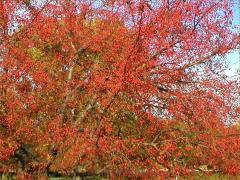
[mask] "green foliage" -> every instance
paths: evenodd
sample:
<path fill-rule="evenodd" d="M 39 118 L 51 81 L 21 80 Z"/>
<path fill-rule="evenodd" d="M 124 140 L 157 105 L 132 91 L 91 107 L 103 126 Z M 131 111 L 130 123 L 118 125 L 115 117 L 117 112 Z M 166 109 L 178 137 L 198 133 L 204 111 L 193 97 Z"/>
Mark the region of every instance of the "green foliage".
<path fill-rule="evenodd" d="M 35 47 L 31 47 L 33 48 L 28 49 L 28 53 L 31 58 L 36 61 L 41 61 L 44 56 L 44 53 L 39 49 Z"/>

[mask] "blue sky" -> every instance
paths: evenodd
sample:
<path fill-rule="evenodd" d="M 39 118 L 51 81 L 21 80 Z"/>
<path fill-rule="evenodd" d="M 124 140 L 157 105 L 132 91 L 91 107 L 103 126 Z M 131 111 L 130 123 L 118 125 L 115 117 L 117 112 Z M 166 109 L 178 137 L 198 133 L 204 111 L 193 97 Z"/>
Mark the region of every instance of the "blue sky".
<path fill-rule="evenodd" d="M 228 76 L 232 77 L 230 76 L 235 76 L 237 75 L 237 71 L 240 67 L 240 51 L 236 51 L 229 53 L 229 54 L 227 58 L 228 61 L 230 66 L 228 70 L 226 71 L 228 75 Z M 233 24 L 235 25 L 239 25 L 240 27 L 240 2 L 239 0 L 235 0 L 235 4 L 233 8 L 234 19 Z"/>

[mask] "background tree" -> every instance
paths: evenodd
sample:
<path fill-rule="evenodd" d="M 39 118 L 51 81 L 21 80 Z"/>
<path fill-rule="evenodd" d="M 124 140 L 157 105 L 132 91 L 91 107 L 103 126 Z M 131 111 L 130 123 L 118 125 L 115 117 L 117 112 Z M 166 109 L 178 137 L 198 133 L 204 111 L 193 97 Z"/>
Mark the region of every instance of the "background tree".
<path fill-rule="evenodd" d="M 226 53 L 235 48 L 240 40 L 231 25 L 232 16 L 231 1 L 200 0 L 190 1 L 142 1 L 109 0 L 99 1 L 50 0 L 41 2 L 8 0 L 1 2 L 0 8 L 1 16 L 1 70 L 0 82 L 1 86 L 0 123 L 0 146 L 1 172 L 14 173 L 20 178 L 33 178 L 55 174 L 68 175 L 96 175 L 112 178 L 120 177 L 141 178 L 188 176 L 203 173 L 207 175 L 217 173 L 237 175 L 240 171 L 239 131 L 234 123 L 239 116 L 235 102 L 239 99 L 239 82 L 228 80 L 224 73 Z M 19 25 L 18 32 L 8 35 L 8 29 L 14 25 Z"/>

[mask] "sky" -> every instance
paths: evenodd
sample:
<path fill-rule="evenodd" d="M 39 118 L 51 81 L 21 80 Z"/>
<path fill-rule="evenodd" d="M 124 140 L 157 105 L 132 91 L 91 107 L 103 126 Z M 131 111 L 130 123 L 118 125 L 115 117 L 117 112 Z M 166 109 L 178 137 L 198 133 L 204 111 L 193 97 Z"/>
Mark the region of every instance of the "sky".
<path fill-rule="evenodd" d="M 231 52 L 227 57 L 228 62 L 229 64 L 229 68 L 226 72 L 228 76 L 232 77 L 239 76 L 239 72 L 238 74 L 237 71 L 240 71 L 240 50 Z M 235 0 L 235 4 L 233 8 L 234 19 L 233 24 L 234 25 L 239 25 L 240 27 L 240 0 Z"/>

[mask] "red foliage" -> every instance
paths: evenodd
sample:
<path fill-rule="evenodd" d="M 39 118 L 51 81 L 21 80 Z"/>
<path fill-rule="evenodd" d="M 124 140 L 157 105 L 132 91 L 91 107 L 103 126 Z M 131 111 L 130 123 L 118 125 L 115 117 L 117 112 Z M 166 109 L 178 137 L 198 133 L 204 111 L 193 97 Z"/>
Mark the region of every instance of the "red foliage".
<path fill-rule="evenodd" d="M 227 79 L 224 73 L 225 54 L 237 46 L 239 39 L 231 24 L 232 19 L 231 4 L 228 0 L 221 1 L 209 0 L 181 1 L 182 0 L 149 2 L 141 0 L 97 1 L 93 3 L 86 1 L 47 1 L 43 4 L 32 1 L 9 0 L 0 2 L 0 46 L 1 50 L 0 73 L 0 171 L 17 173 L 19 178 L 30 178 L 52 172 L 68 175 L 74 173 L 100 175 L 112 178 L 121 177 L 139 178 L 143 179 L 161 177 L 190 176 L 201 172 L 207 175 L 217 173 L 236 175 L 240 173 L 240 137 L 236 122 L 239 117 L 239 82 Z M 17 32 L 9 35 L 8 28 L 18 26 Z"/>

